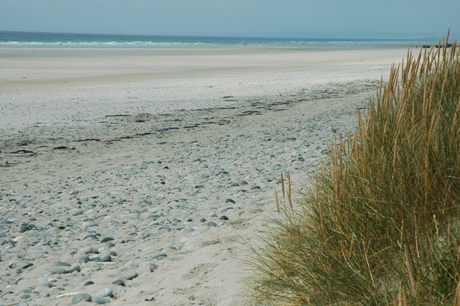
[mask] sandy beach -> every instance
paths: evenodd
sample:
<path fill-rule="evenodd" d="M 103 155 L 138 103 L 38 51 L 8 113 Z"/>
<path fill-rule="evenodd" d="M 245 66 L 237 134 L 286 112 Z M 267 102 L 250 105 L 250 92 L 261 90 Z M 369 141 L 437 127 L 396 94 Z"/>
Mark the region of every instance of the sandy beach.
<path fill-rule="evenodd" d="M 303 190 L 307 173 L 317 170 L 326 153 L 326 142 L 332 143 L 336 135 L 354 131 L 357 108 L 365 113 L 369 97 L 373 97 L 382 77 L 388 76 L 392 63 L 399 64 L 408 52 L 405 48 L 347 48 L 228 47 L 224 48 L 166 49 L 142 49 L 0 48 L 0 283 L 0 305 L 69 305 L 87 301 L 117 305 L 249 305 L 244 281 L 252 275 L 245 262 L 250 254 L 248 243 L 257 245 L 257 237 L 267 230 L 270 216 L 276 217 L 273 188 L 280 190 L 280 172 L 291 174 L 294 189 Z"/>

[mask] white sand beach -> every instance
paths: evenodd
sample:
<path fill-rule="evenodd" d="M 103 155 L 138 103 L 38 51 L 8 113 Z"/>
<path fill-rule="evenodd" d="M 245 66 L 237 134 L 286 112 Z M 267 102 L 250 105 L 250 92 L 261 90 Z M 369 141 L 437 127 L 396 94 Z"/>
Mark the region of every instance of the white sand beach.
<path fill-rule="evenodd" d="M 408 51 L 402 48 L 345 48 L 227 47 L 192 49 L 140 49 L 0 48 L 0 305 L 14 305 L 24 302 L 34 305 L 69 305 L 85 299 L 118 305 L 248 305 L 245 281 L 252 273 L 245 261 L 251 253 L 247 243 L 257 244 L 256 236 L 267 231 L 269 216 L 276 216 L 273 188 L 280 190 L 280 172 L 291 174 L 294 189 L 302 190 L 307 173 L 315 171 L 326 156 L 326 142 L 332 142 L 336 134 L 354 130 L 357 107 L 365 113 L 369 97 L 374 96 L 382 76 L 388 76 L 392 63 L 399 64 Z"/>

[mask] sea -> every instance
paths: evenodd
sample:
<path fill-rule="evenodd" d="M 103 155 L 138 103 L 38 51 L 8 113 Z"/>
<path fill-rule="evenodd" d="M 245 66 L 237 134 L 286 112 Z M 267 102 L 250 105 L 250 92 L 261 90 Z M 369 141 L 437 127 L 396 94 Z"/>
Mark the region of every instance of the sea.
<path fill-rule="evenodd" d="M 382 38 L 377 36 L 373 38 L 297 38 L 259 37 L 230 37 L 208 36 L 178 36 L 156 35 L 96 34 L 62 33 L 26 32 L 0 31 L 0 47 L 25 47 L 29 46 L 34 48 L 59 46 L 73 48 L 186 48 L 220 47 L 231 46 L 263 46 L 284 47 L 347 46 L 351 47 L 358 46 L 400 46 L 429 45 L 438 44 L 441 37 L 431 36 L 422 36 L 390 37 Z"/>

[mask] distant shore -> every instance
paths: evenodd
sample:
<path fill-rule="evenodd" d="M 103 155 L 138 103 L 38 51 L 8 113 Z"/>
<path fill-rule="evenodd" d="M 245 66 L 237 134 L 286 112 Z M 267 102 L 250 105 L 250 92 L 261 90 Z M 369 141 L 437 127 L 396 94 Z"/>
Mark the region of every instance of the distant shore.
<path fill-rule="evenodd" d="M 400 61 L 408 50 L 404 48 L 390 49 L 356 48 L 352 50 L 303 48 L 269 48 L 248 47 L 244 48 L 216 48 L 193 50 L 172 49 L 168 50 L 118 50 L 76 49 L 72 50 L 55 48 L 32 50 L 28 48 L 18 50 L 0 49 L 0 112 L 2 116 L 0 129 L 18 130 L 37 123 L 46 125 L 65 124 L 85 125 L 106 115 L 131 114 L 138 112 L 161 113 L 185 109 L 227 106 L 253 96 L 267 96 L 294 94 L 333 82 L 345 82 L 358 79 L 375 79 L 386 73 L 392 63 Z M 235 101 L 225 101 L 224 96 L 233 96 Z"/>

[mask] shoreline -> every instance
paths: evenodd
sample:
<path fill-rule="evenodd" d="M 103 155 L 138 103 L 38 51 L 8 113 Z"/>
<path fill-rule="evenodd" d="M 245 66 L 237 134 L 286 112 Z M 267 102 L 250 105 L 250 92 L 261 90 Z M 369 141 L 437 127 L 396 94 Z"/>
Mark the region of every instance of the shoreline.
<path fill-rule="evenodd" d="M 406 55 L 407 49 L 336 51 L 317 51 L 255 50 L 250 48 L 241 53 L 217 50 L 184 55 L 177 55 L 174 50 L 166 55 L 139 56 L 135 51 L 125 56 L 99 56 L 97 51 L 70 57 L 56 57 L 51 50 L 44 56 L 27 56 L 16 58 L 0 53 L 0 75 L 4 76 L 0 82 L 0 130 L 3 134 L 20 130 L 37 122 L 47 125 L 62 124 L 78 125 L 95 121 L 106 115 L 124 114 L 133 115 L 140 112 L 159 114 L 179 110 L 188 110 L 197 108 L 220 107 L 236 104 L 255 96 L 294 95 L 332 83 L 344 83 L 357 80 L 379 79 L 388 72 L 391 64 L 399 61 Z M 225 101 L 225 96 L 233 96 L 235 101 Z"/>

